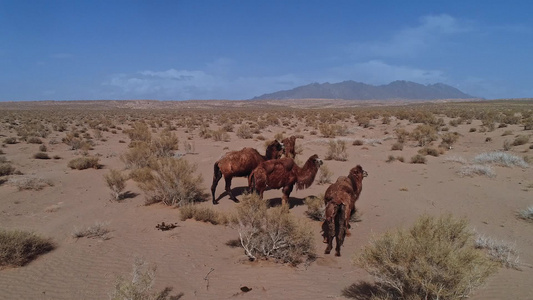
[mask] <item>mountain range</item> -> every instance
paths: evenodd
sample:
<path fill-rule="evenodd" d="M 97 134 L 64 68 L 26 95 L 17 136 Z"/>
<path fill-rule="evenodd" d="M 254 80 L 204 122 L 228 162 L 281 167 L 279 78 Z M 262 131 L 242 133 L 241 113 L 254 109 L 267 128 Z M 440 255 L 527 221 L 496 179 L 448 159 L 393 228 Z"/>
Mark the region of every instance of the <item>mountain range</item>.
<path fill-rule="evenodd" d="M 251 100 L 277 100 L 300 99 L 332 99 L 355 100 L 425 100 L 448 99 L 461 99 L 476 98 L 448 85 L 442 83 L 438 83 L 425 85 L 409 81 L 395 81 L 385 85 L 380 85 L 376 86 L 350 80 L 338 83 L 314 83 L 297 87 L 293 89 L 274 92 L 255 97 Z"/>

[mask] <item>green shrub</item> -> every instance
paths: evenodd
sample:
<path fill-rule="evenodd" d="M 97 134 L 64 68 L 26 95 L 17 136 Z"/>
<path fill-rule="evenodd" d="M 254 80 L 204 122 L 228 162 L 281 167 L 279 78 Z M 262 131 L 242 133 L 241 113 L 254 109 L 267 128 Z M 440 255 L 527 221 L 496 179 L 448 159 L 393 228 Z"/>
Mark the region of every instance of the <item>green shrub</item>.
<path fill-rule="evenodd" d="M 98 169 L 100 168 L 99 159 L 98 157 L 78 157 L 80 158 L 71 159 L 73 160 L 69 161 L 68 166 L 72 169 L 82 170 L 90 168 Z"/>
<path fill-rule="evenodd" d="M 153 166 L 152 180 L 138 183 L 140 187 L 147 195 L 146 204 L 150 204 L 158 202 L 162 202 L 167 205 L 171 205 L 182 206 L 191 203 L 205 201 L 207 196 L 202 187 L 203 179 L 199 174 L 195 177 L 196 165 L 191 165 L 186 159 L 166 158 L 160 158 Z"/>
<path fill-rule="evenodd" d="M 12 266 L 16 267 L 23 266 L 38 256 L 46 253 L 54 249 L 55 247 L 54 243 L 49 239 L 41 237 L 33 233 L 16 230 L 8 230 L 0 229 L 0 269 L 5 267 Z"/>
<path fill-rule="evenodd" d="M 354 262 L 369 272 L 376 280 L 377 293 L 381 299 L 456 299 L 465 297 L 495 271 L 496 265 L 482 251 L 475 249 L 471 231 L 467 229 L 467 220 L 456 220 L 449 215 L 437 218 L 423 215 L 409 230 L 398 230 L 394 232 L 387 232 L 383 236 L 373 239 L 370 244 L 364 248 L 360 256 L 355 258 Z"/>

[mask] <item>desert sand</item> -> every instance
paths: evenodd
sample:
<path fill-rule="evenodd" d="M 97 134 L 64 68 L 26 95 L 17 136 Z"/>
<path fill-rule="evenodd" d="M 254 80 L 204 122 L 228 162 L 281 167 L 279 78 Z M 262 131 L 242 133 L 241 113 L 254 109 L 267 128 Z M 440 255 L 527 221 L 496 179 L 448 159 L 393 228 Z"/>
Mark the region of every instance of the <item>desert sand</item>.
<path fill-rule="evenodd" d="M 108 299 L 118 276 L 129 277 L 136 257 L 141 257 L 148 263 L 157 265 L 154 291 L 173 286 L 173 294 L 183 293 L 182 299 L 346 299 L 342 290 L 359 281 L 373 279 L 368 273 L 351 262 L 372 237 L 397 228 L 407 228 L 422 214 L 438 215 L 446 213 L 466 219 L 476 232 L 514 245 L 519 253 L 520 270 L 502 267 L 471 295 L 469 299 L 533 299 L 533 224 L 516 217 L 516 212 L 533 204 L 533 168 L 492 166 L 496 176 L 460 176 L 461 163 L 451 161 L 449 157 L 462 158 L 467 161 L 484 152 L 501 151 L 503 143 L 519 134 L 531 136 L 532 130 L 525 131 L 523 125 L 515 124 L 485 132 L 479 119 L 448 129 L 460 134 L 458 141 L 438 157 L 426 156 L 427 164 L 413 164 L 408 161 L 420 148 L 414 140 L 407 141 L 402 151 L 392 151 L 391 146 L 396 142 L 395 127 L 412 131 L 418 124 L 396 118 L 393 114 L 390 124 L 383 124 L 381 118 L 371 119 L 369 128 L 362 127 L 353 119 L 338 121 L 347 127 L 347 135 L 335 137 L 347 141 L 347 161 L 323 160 L 332 173 L 332 182 L 339 176 L 347 175 L 350 168 L 359 164 L 370 174 L 363 182 L 363 191 L 356 205 L 361 217 L 361 222 L 352 223 L 351 236 L 346 238 L 341 257 L 325 255 L 318 221 L 309 221 L 314 230 L 317 259 L 309 264 L 303 263 L 295 267 L 264 260 L 249 262 L 242 248 L 228 246 L 227 242 L 238 238 L 238 231 L 232 226 L 216 225 L 190 220 L 180 221 L 179 209 L 160 204 L 145 205 L 145 195 L 133 180 L 128 180 L 126 189 L 131 196 L 121 201 L 113 201 L 103 177 L 112 168 L 128 173 L 119 156 L 128 150 L 129 137 L 119 129 L 116 134 L 105 130 L 88 154 L 99 156 L 101 169 L 74 170 L 67 167 L 68 162 L 81 154 L 60 141 L 67 133 L 52 130 L 43 141 L 50 156 L 58 155 L 60 159 L 41 160 L 32 158 L 41 146 L 22 141 L 2 147 L 2 156 L 24 175 L 10 175 L 0 181 L 0 228 L 32 231 L 53 239 L 57 247 L 24 266 L 0 270 L 0 299 Z M 227 151 L 253 147 L 264 153 L 265 140 L 243 139 L 230 132 L 230 142 L 205 139 L 198 135 L 199 125 L 192 129 L 178 126 L 174 132 L 180 140 L 178 153 L 196 165 L 206 191 L 210 189 L 213 172 L 213 163 Z M 297 161 L 303 162 L 314 153 L 325 159 L 330 138 L 323 137 L 318 129 L 306 125 L 305 118 L 294 117 L 288 125 L 269 125 L 259 133 L 268 140 L 282 132 L 284 136 L 299 135 Z M 292 191 L 290 213 L 305 219 L 305 197 L 323 195 L 328 185 L 314 183 L 309 189 Z M 75 230 L 95 224 L 103 221 L 110 230 L 109 239 L 72 237 Z M 18 190 L 15 181 L 25 177 L 46 179 L 51 185 L 39 190 Z M 21 124 L 0 118 L 0 140 L 17 135 L 16 128 Z M 201 204 L 226 212 L 234 211 L 237 204 L 225 195 L 215 207 L 210 200 Z M 523 157 L 531 154 L 529 141 L 526 145 L 514 146 L 507 153 Z M 232 185 L 238 199 L 247 184 L 246 178 L 234 178 Z M 265 200 L 277 205 L 281 196 L 280 189 L 265 192 Z M 162 222 L 177 223 L 177 227 L 168 231 L 157 230 L 156 225 Z M 23 111 L 12 107 L 0 107 L 0 117 Z M 123 129 L 129 128 L 130 121 L 117 118 L 110 121 Z M 88 120 L 102 112 L 89 110 L 77 113 Z M 386 162 L 389 155 L 405 157 L 405 161 Z M 217 115 L 227 108 L 202 108 Z M 224 180 L 220 180 L 216 193 L 218 197 L 224 190 Z M 192 152 L 184 153 L 184 141 L 193 146 Z M 34 112 L 49 106 L 43 104 L 40 108 L 22 108 Z M 356 140 L 365 141 L 362 146 L 351 145 Z M 503 132 L 511 130 L 512 136 L 502 136 Z M 241 291 L 241 287 L 252 288 L 247 292 Z M 444 116 L 446 124 L 452 119 Z M 142 108 L 134 111 L 142 115 Z M 68 129 L 76 125 L 70 122 Z M 213 123 L 210 128 L 220 127 Z"/>

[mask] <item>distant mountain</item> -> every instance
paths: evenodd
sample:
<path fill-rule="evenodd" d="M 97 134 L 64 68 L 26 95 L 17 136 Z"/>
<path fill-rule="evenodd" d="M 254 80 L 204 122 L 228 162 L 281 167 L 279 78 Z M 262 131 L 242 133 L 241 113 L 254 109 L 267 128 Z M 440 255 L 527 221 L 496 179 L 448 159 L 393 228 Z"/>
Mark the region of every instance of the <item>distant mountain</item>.
<path fill-rule="evenodd" d="M 353 81 L 345 81 L 338 83 L 322 83 L 324 84 L 314 83 L 289 90 L 280 91 L 255 97 L 251 100 L 262 100 L 266 99 L 273 100 L 302 99 L 332 99 L 355 100 L 390 100 L 394 99 L 413 100 L 459 99 L 476 98 L 450 86 L 442 83 L 424 85 L 408 81 L 395 81 L 385 85 L 375 86 Z"/>

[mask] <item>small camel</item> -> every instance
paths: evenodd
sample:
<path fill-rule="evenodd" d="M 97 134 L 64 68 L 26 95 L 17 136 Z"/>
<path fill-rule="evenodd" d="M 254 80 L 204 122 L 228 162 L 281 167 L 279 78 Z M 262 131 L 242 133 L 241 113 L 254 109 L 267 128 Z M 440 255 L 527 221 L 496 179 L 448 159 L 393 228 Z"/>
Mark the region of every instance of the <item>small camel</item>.
<path fill-rule="evenodd" d="M 333 238 L 336 238 L 335 256 L 340 256 L 340 249 L 344 241 L 345 236 L 350 236 L 349 227 L 350 229 L 349 221 L 351 216 L 355 211 L 355 203 L 358 199 L 362 190 L 362 182 L 363 178 L 368 176 L 367 172 L 363 170 L 361 166 L 359 165 L 351 169 L 348 176 L 342 176 L 338 178 L 336 182 L 329 186 L 325 194 L 324 199 L 326 207 L 325 210 L 326 219 L 322 225 L 324 242 L 328 244 L 324 254 L 329 254 L 332 249 Z"/>
<path fill-rule="evenodd" d="M 284 146 L 285 147 L 284 152 L 285 157 L 292 158 L 294 159 L 296 155 L 295 144 L 296 138 L 295 136 L 291 136 L 291 137 L 283 139 L 282 142 L 282 143 Z"/>
<path fill-rule="evenodd" d="M 263 156 L 254 148 L 244 148 L 238 151 L 232 151 L 225 154 L 224 156 L 214 163 L 214 167 L 213 182 L 211 188 L 213 204 L 218 204 L 218 200 L 215 199 L 215 192 L 219 181 L 224 175 L 225 181 L 225 190 L 232 200 L 237 201 L 231 190 L 231 182 L 233 177 L 246 177 L 261 163 L 268 160 L 280 158 L 284 147 L 276 139 L 267 146 L 265 157 Z"/>
<path fill-rule="evenodd" d="M 297 189 L 305 189 L 312 185 L 320 166 L 324 163 L 314 154 L 308 159 L 302 168 L 297 165 L 292 158 L 284 158 L 266 161 L 260 164 L 249 176 L 248 181 L 250 190 L 258 193 L 262 200 L 264 191 L 268 189 L 277 189 L 282 188 L 282 201 L 283 205 L 287 204 L 289 200 L 289 196 L 292 191 L 295 184 L 297 185 Z"/>

